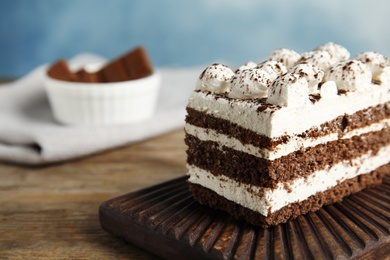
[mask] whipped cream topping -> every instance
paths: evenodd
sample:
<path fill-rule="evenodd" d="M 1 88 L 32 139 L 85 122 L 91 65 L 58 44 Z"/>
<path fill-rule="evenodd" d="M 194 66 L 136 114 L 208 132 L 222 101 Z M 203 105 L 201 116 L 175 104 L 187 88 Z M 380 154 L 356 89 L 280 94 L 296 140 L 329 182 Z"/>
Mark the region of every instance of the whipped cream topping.
<path fill-rule="evenodd" d="M 274 80 L 279 76 L 283 75 L 283 74 L 287 73 L 287 69 L 283 63 L 277 61 L 273 61 L 267 61 L 263 62 L 256 66 L 257 69 L 260 69 L 266 71 L 270 76 L 272 80 Z"/>
<path fill-rule="evenodd" d="M 243 71 L 244 70 L 255 68 L 258 65 L 255 62 L 251 61 L 250 61 L 245 64 L 239 67 L 235 72 L 237 74 Z"/>
<path fill-rule="evenodd" d="M 390 66 L 386 67 L 385 67 L 382 72 L 378 75 L 374 77 L 373 75 L 374 82 L 375 81 L 381 85 L 390 85 Z"/>
<path fill-rule="evenodd" d="M 268 97 L 267 102 L 271 104 L 276 105 L 290 107 L 296 107 L 303 106 L 309 102 L 308 94 L 309 96 L 309 90 L 308 83 L 305 77 L 299 74 L 286 73 L 275 80 L 270 87 L 268 91 Z"/>
<path fill-rule="evenodd" d="M 205 69 L 201 74 L 196 84 L 196 89 L 203 91 L 209 91 L 215 93 L 224 93 L 229 91 L 230 87 L 230 82 L 235 74 L 230 68 L 225 65 L 217 63 L 214 63 Z"/>
<path fill-rule="evenodd" d="M 300 59 L 299 63 L 310 63 L 316 66 L 324 71 L 327 71 L 331 66 L 339 61 L 335 58 L 327 51 L 322 50 L 318 50 L 316 51 L 310 51 L 302 54 L 302 58 Z"/>
<path fill-rule="evenodd" d="M 385 71 L 390 67 L 390 62 L 388 58 L 381 54 L 376 52 L 364 52 L 355 56 L 355 59 L 360 61 L 367 65 L 371 71 L 372 72 L 372 76 L 374 80 L 380 80 L 381 77 L 383 81 L 384 80 L 387 81 L 389 80 L 385 78 L 384 79 L 382 74 L 384 71 L 386 76 L 389 73 Z"/>
<path fill-rule="evenodd" d="M 320 69 L 316 66 L 310 63 L 302 63 L 296 65 L 292 68 L 290 69 L 290 73 L 294 74 L 298 74 L 302 76 L 307 80 L 309 89 L 309 94 L 314 94 L 318 93 L 318 85 L 322 80 L 324 75 L 324 71 Z"/>
<path fill-rule="evenodd" d="M 354 91 L 366 91 L 370 90 L 370 84 L 372 80 L 372 76 L 371 72 L 363 62 L 356 60 L 351 60 L 343 62 L 333 65 L 325 74 L 325 79 L 329 81 L 334 81 L 336 84 L 339 90 Z"/>
<path fill-rule="evenodd" d="M 286 67 L 288 69 L 292 67 L 301 59 L 301 55 L 293 50 L 284 48 L 279 48 L 281 49 L 276 49 L 276 50 L 272 52 L 268 58 L 268 60 L 272 60 L 277 61 L 283 63 Z"/>
<path fill-rule="evenodd" d="M 340 62 L 345 61 L 349 59 L 350 55 L 349 51 L 344 47 L 340 45 L 333 42 L 329 42 L 327 43 L 319 46 L 314 50 L 317 51 L 328 51 L 331 55 L 334 58 L 338 61 Z"/>
<path fill-rule="evenodd" d="M 320 90 L 320 94 L 321 98 L 325 99 L 330 98 L 337 96 L 338 92 L 337 86 L 335 82 L 333 81 L 326 81 L 326 82 L 322 84 Z"/>
<path fill-rule="evenodd" d="M 390 89 L 390 61 L 384 55 L 374 52 L 364 52 L 357 55 L 355 60 L 348 60 L 350 54 L 348 50 L 342 46 L 332 42 L 328 42 L 311 51 L 300 54 L 292 50 L 283 48 L 277 49 L 269 56 L 267 60 L 259 64 L 251 61 L 241 66 L 234 72 L 226 66 L 218 63 L 213 64 L 204 70 L 196 83 L 196 89 L 204 92 L 221 93 L 228 93 L 229 97 L 241 99 L 251 99 L 267 97 L 270 92 L 266 90 L 280 77 L 288 72 L 292 74 L 298 74 L 306 80 L 308 90 L 308 94 L 319 94 L 327 99 L 334 97 L 335 90 L 334 85 L 335 83 L 338 90 L 351 91 L 369 91 L 370 89 L 368 82 L 372 82 L 377 85 Z M 285 106 L 288 104 L 299 104 L 303 105 L 302 100 L 305 99 L 289 92 L 287 89 L 271 93 L 272 97 L 268 98 L 270 104 L 275 104 L 281 106 Z M 326 83 L 328 80 L 333 82 L 326 85 L 321 89 L 318 87 L 320 83 Z M 266 74 L 254 71 L 249 72 L 245 72 L 245 70 L 263 70 Z M 294 102 L 292 98 L 299 98 Z M 279 79 L 278 84 L 282 81 Z"/>
<path fill-rule="evenodd" d="M 238 75 L 234 76 L 231 82 L 231 89 L 227 96 L 234 98 L 247 99 L 267 97 L 268 89 L 272 81 L 270 75 L 266 71 L 259 69 L 247 69 L 242 71 Z"/>

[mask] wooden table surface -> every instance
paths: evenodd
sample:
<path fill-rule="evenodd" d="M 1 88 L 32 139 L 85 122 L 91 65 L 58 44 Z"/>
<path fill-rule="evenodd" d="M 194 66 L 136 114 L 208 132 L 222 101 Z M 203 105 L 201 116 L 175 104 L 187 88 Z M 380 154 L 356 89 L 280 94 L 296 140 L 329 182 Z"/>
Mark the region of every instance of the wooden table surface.
<path fill-rule="evenodd" d="M 100 226 L 98 215 L 98 208 L 101 203 L 111 198 L 142 188 L 185 175 L 185 158 L 184 131 L 180 130 L 159 137 L 77 160 L 44 167 L 29 167 L 13 165 L 0 162 L 0 259 L 35 259 L 39 258 L 66 259 L 154 259 L 154 256 L 103 231 Z"/>

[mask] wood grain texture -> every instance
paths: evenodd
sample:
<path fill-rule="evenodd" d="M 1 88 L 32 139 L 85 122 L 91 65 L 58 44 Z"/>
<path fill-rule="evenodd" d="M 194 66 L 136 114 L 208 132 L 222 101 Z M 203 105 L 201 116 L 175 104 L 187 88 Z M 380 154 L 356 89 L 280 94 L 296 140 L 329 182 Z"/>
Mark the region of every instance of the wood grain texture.
<path fill-rule="evenodd" d="M 227 213 L 198 204 L 193 198 L 189 190 L 186 176 L 112 199 L 102 204 L 100 208 L 100 221 L 103 228 L 109 232 L 123 238 L 128 241 L 167 259 L 390 259 L 390 175 L 386 175 L 380 186 L 365 190 L 344 198 L 342 202 L 336 203 L 278 225 L 266 229 L 253 226 L 243 221 L 238 221 L 234 219 Z"/>
<path fill-rule="evenodd" d="M 105 232 L 100 226 L 98 212 L 99 205 L 104 201 L 120 195 L 169 180 L 184 175 L 186 171 L 185 164 L 185 158 L 184 131 L 180 130 L 160 137 L 145 141 L 77 160 L 44 167 L 27 167 L 0 163 L 0 259 L 35 259 L 39 258 L 68 259 L 154 259 L 154 256 Z"/>

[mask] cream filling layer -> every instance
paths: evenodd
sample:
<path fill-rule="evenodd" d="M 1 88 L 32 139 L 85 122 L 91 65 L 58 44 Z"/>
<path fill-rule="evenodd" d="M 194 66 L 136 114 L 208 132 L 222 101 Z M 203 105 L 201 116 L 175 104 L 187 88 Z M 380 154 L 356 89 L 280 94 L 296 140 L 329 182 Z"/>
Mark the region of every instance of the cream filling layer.
<path fill-rule="evenodd" d="M 296 135 L 292 136 L 286 143 L 281 143 L 272 150 L 257 147 L 250 144 L 242 144 L 238 139 L 219 133 L 215 130 L 203 128 L 188 124 L 185 124 L 185 132 L 196 137 L 202 141 L 211 141 L 219 143 L 221 147 L 223 146 L 261 158 L 270 160 L 274 160 L 299 150 L 337 140 L 340 138 L 336 132 L 328 135 L 315 138 L 303 138 Z M 375 132 L 390 127 L 390 119 L 385 119 L 377 123 L 372 124 L 368 126 L 352 130 L 344 134 L 341 139 L 350 139 L 350 138 L 371 132 Z"/>
<path fill-rule="evenodd" d="M 243 100 L 229 99 L 210 93 L 198 92 L 194 91 L 189 100 L 188 107 L 192 108 L 198 111 L 204 112 L 215 117 L 228 120 L 240 126 L 271 138 L 275 138 L 285 135 L 290 135 L 299 134 L 336 118 L 345 114 L 353 114 L 358 111 L 371 107 L 386 103 L 390 101 L 390 86 L 382 86 L 371 84 L 369 92 L 348 92 L 344 95 L 337 95 L 331 98 L 321 98 L 318 102 L 305 104 L 298 107 L 282 107 L 277 109 L 268 108 L 262 111 L 257 111 L 262 105 L 252 100 Z"/>
<path fill-rule="evenodd" d="M 319 192 L 322 192 L 334 187 L 339 183 L 363 174 L 367 174 L 381 166 L 390 162 L 390 145 L 382 147 L 375 156 L 370 152 L 354 159 L 350 161 L 344 161 L 322 170 L 317 171 L 307 177 L 298 178 L 288 184 L 284 183 L 279 183 L 275 189 L 260 187 L 248 184 L 240 183 L 225 176 L 215 176 L 209 172 L 188 164 L 188 168 L 189 182 L 200 185 L 213 191 L 219 195 L 244 207 L 248 208 L 267 217 L 268 212 L 272 213 L 292 203 L 306 200 L 309 197 Z"/>

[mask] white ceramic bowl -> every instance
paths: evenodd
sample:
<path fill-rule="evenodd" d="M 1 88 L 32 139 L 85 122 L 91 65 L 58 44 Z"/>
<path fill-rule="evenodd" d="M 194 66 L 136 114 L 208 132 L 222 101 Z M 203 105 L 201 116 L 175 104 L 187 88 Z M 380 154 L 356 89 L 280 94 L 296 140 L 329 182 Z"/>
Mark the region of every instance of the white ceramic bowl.
<path fill-rule="evenodd" d="M 154 113 L 160 85 L 160 75 L 154 71 L 154 74 L 144 78 L 128 81 L 108 83 L 90 83 L 72 82 L 57 80 L 46 75 L 44 84 L 55 118 L 61 123 L 69 125 L 110 125 L 134 123 L 146 120 L 152 117 Z"/>

